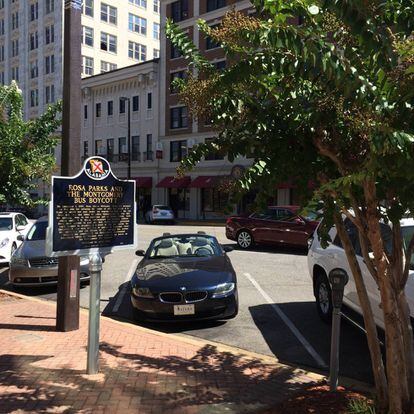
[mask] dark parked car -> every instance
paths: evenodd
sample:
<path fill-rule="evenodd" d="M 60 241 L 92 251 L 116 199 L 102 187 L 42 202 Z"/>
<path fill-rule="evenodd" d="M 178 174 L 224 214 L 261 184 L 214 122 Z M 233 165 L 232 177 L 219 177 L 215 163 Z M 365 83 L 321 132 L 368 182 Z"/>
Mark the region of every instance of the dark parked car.
<path fill-rule="evenodd" d="M 165 321 L 171 320 L 230 319 L 235 317 L 238 312 L 238 299 L 236 275 L 229 258 L 226 253 L 232 249 L 220 245 L 215 237 L 199 234 L 164 235 L 152 241 L 147 251 L 137 251 L 137 255 L 144 256 L 131 280 L 131 299 L 136 319 L 141 319 Z"/>
<path fill-rule="evenodd" d="M 300 208 L 297 206 L 269 206 L 265 212 L 259 213 L 254 213 L 247 217 L 237 216 L 228 218 L 226 225 L 226 238 L 236 241 L 240 248 L 247 249 L 255 244 L 278 245 L 282 244 L 303 247 L 307 247 L 307 241 L 318 225 L 317 214 L 313 213 L 306 217 L 299 214 Z"/>

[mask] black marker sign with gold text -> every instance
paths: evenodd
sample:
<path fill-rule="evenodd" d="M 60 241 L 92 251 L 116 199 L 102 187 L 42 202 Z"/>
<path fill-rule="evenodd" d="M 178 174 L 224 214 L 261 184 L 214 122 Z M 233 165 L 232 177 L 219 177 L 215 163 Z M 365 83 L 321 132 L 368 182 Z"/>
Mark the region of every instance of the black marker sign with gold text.
<path fill-rule="evenodd" d="M 118 180 L 113 174 L 108 161 L 101 157 L 95 156 L 86 160 L 83 168 L 79 174 L 73 177 L 52 177 L 52 183 L 51 200 L 49 208 L 49 225 L 47 235 L 47 254 L 51 256 L 82 255 L 97 253 L 104 255 L 120 249 L 131 249 L 137 247 L 135 191 L 135 181 Z"/>

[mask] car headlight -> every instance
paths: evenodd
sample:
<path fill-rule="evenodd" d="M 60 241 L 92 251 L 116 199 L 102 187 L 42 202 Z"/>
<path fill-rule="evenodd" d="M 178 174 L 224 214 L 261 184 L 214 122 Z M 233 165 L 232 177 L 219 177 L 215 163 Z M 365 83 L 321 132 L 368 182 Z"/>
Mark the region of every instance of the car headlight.
<path fill-rule="evenodd" d="M 217 286 L 212 296 L 214 298 L 218 298 L 227 296 L 229 294 L 234 291 L 235 287 L 235 283 L 229 282 L 228 283 L 224 283 Z"/>
<path fill-rule="evenodd" d="M 9 243 L 10 239 L 8 238 L 3 239 L 0 243 L 0 248 L 2 248 L 6 246 Z"/>
<path fill-rule="evenodd" d="M 26 266 L 28 265 L 28 260 L 24 258 L 14 255 L 11 258 L 10 263 L 11 265 L 15 265 Z"/>
<path fill-rule="evenodd" d="M 132 289 L 135 296 L 139 297 L 148 298 L 154 298 L 154 296 L 150 290 L 149 288 L 136 287 L 132 287 L 134 288 Z"/>

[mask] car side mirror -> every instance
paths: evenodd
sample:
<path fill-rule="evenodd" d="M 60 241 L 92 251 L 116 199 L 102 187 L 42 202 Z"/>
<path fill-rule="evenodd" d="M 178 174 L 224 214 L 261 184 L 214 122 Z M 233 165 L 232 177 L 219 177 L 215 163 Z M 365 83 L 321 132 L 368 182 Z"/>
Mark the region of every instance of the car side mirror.
<path fill-rule="evenodd" d="M 137 250 L 135 253 L 136 256 L 141 256 L 141 257 L 145 256 L 145 251 L 143 250 Z"/>
<path fill-rule="evenodd" d="M 24 241 L 25 237 L 22 235 L 17 235 L 16 239 L 19 241 Z"/>
<path fill-rule="evenodd" d="M 298 224 L 304 225 L 305 223 L 305 222 L 302 218 L 298 217 L 297 216 L 294 220 L 295 223 Z"/>
<path fill-rule="evenodd" d="M 222 247 L 224 251 L 224 252 L 228 253 L 233 251 L 234 249 L 233 247 L 229 246 L 222 246 Z"/>
<path fill-rule="evenodd" d="M 16 230 L 20 232 L 20 231 L 24 231 L 26 227 L 22 225 L 18 225 L 17 227 L 16 225 Z"/>

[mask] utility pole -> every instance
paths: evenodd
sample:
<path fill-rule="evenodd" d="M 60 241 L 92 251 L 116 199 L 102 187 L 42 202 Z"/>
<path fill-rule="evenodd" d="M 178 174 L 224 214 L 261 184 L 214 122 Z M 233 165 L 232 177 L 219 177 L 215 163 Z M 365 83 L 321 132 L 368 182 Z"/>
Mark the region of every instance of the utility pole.
<path fill-rule="evenodd" d="M 82 0 L 65 0 L 64 5 L 64 50 L 62 130 L 61 175 L 66 176 L 75 175 L 80 169 L 81 101 L 81 14 Z M 56 326 L 57 331 L 70 331 L 79 329 L 79 305 L 80 271 L 80 260 L 78 256 L 69 256 L 59 257 Z"/>

